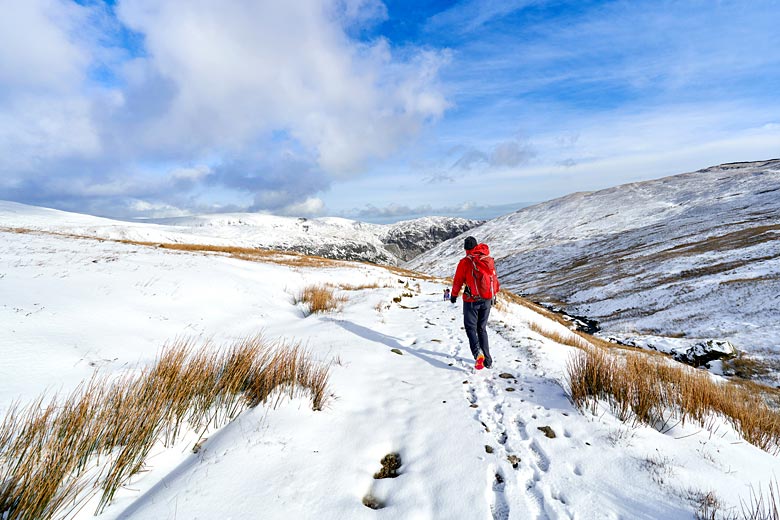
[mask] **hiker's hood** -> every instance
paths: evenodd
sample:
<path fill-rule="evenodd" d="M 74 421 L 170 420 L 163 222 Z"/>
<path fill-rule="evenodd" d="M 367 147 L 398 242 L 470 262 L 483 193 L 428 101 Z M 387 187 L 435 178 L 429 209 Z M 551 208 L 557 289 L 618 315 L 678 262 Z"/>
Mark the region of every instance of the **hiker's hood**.
<path fill-rule="evenodd" d="M 481 243 L 475 247 L 471 249 L 466 251 L 466 255 L 478 255 L 489 256 L 490 254 L 489 248 L 487 244 Z"/>

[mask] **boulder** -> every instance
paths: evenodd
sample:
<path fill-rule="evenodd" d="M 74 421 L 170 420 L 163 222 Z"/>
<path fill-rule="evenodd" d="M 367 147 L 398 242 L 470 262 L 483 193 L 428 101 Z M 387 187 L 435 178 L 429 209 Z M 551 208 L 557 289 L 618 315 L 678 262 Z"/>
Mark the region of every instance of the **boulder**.
<path fill-rule="evenodd" d="M 730 359 L 736 357 L 738 353 L 737 349 L 728 341 L 722 340 L 711 339 L 704 342 L 697 343 L 683 350 L 676 351 L 673 356 L 675 360 L 697 367 L 706 365 L 712 361 L 723 359 Z"/>

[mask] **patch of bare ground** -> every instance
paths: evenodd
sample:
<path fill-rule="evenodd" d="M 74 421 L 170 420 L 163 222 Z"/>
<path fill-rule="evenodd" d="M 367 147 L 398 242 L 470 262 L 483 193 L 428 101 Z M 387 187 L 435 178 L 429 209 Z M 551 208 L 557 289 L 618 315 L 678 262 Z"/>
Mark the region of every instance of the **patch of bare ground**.
<path fill-rule="evenodd" d="M 723 360 L 723 372 L 747 380 L 759 379 L 773 373 L 780 372 L 780 360 L 774 359 L 767 359 L 751 356 L 741 351 L 735 358 Z"/>
<path fill-rule="evenodd" d="M 737 278 L 721 281 L 720 280 L 719 285 L 724 286 L 744 284 L 754 284 L 760 282 L 780 280 L 780 275 L 766 274 L 766 275 L 749 278 Z"/>
<path fill-rule="evenodd" d="M 661 252 L 659 256 L 681 256 L 700 254 L 710 252 L 719 252 L 736 249 L 742 249 L 773 240 L 780 240 L 780 224 L 772 224 L 768 225 L 759 225 L 719 235 L 710 236 L 704 239 L 688 243 L 676 245 Z"/>
<path fill-rule="evenodd" d="M 653 281 L 653 286 L 661 286 L 675 283 L 679 283 L 697 279 L 701 277 L 723 273 L 737 269 L 746 265 L 752 264 L 775 259 L 780 257 L 780 254 L 776 255 L 770 255 L 713 264 L 692 269 L 688 269 L 663 278 L 658 278 Z"/>
<path fill-rule="evenodd" d="M 95 377 L 62 399 L 55 395 L 48 403 L 43 396 L 27 406 L 13 405 L 0 424 L 0 516 L 7 520 L 65 518 L 97 494 L 101 494 L 96 515 L 112 500 L 115 493 L 133 475 L 143 470 L 147 456 L 156 441 L 171 446 L 186 428 L 199 432 L 226 424 L 245 409 L 271 400 L 276 407 L 283 396 L 309 395 L 314 410 L 320 410 L 327 402 L 328 367 L 317 365 L 297 343 L 266 342 L 261 336 L 249 336 L 219 349 L 207 342 L 197 345 L 194 340 L 178 340 L 163 350 L 155 364 L 142 370 L 139 376 L 130 375 L 115 379 Z"/>

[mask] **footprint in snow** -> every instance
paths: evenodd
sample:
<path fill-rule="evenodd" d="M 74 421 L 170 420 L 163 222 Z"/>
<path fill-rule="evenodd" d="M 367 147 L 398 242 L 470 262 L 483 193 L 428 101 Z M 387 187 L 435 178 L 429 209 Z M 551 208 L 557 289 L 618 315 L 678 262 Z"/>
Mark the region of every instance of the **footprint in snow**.
<path fill-rule="evenodd" d="M 490 507 L 493 520 L 508 520 L 510 513 L 510 507 L 505 495 L 505 479 L 501 470 L 492 467 L 488 469 L 488 475 L 489 484 L 492 490 L 492 494 Z"/>

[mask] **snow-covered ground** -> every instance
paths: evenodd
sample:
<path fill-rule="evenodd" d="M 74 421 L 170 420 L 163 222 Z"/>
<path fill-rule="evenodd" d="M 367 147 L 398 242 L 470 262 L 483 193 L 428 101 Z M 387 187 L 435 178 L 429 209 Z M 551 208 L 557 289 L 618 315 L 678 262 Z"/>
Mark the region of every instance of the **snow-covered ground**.
<path fill-rule="evenodd" d="M 385 225 L 367 223 L 341 218 L 328 217 L 312 219 L 287 217 L 253 213 L 220 214 L 173 218 L 139 222 L 127 222 L 31 206 L 0 200 L 0 227 L 12 228 L 27 227 L 33 229 L 109 239 L 152 242 L 204 244 L 287 250 L 338 259 L 359 260 L 392 265 L 411 258 L 435 245 L 480 223 L 479 221 L 448 217 L 427 217 Z"/>
<path fill-rule="evenodd" d="M 531 298 L 563 306 L 568 312 L 598 320 L 609 335 L 634 340 L 641 335 L 648 343 L 663 344 L 662 336 L 686 338 L 678 343 L 686 345 L 710 338 L 730 340 L 738 349 L 769 359 L 780 359 L 780 166 L 780 160 L 722 165 L 699 171 L 592 192 L 575 194 L 527 208 L 493 220 L 466 233 L 490 245 L 503 285 Z M 448 274 L 450 265 L 462 255 L 463 236 L 447 241 L 409 262 L 408 267 L 438 275 Z"/>
<path fill-rule="evenodd" d="M 578 412 L 566 397 L 564 372 L 573 348 L 551 342 L 528 329 L 531 322 L 551 329 L 558 325 L 524 307 L 512 305 L 491 314 L 490 337 L 496 368 L 475 373 L 462 326 L 460 306 L 442 300 L 443 283 L 400 276 L 375 265 L 341 264 L 319 269 L 241 261 L 227 257 L 33 233 L 23 234 L 0 231 L 0 352 L 0 411 L 5 411 L 14 400 L 30 401 L 42 391 L 70 390 L 97 370 L 117 374 L 152 362 L 164 343 L 182 336 L 214 338 L 216 344 L 262 331 L 267 337 L 301 340 L 316 358 L 332 364 L 330 387 L 333 397 L 326 409 L 315 413 L 304 400 L 287 401 L 278 408 L 256 407 L 208 437 L 197 455 L 186 442 L 150 456 L 147 469 L 122 488 L 100 519 L 345 519 L 375 518 L 400 519 L 693 519 L 696 497 L 712 491 L 729 507 L 778 476 L 778 459 L 743 441 L 724 424 L 713 434 L 694 426 L 671 425 L 663 433 L 648 427 L 623 425 L 607 412 L 595 416 Z M 376 282 L 380 288 L 344 291 L 348 298 L 340 311 L 306 317 L 291 295 L 307 284 L 324 283 L 358 285 Z M 403 462 L 398 479 L 374 480 L 381 458 L 389 452 L 398 452 Z M 361 503 L 367 493 L 385 503 L 384 509 L 372 510 Z M 93 518 L 94 502 L 81 510 L 77 519 Z M 547 438 L 541 427 L 550 427 L 556 438 Z M 396 303 L 391 300 L 405 292 L 413 294 Z"/>

